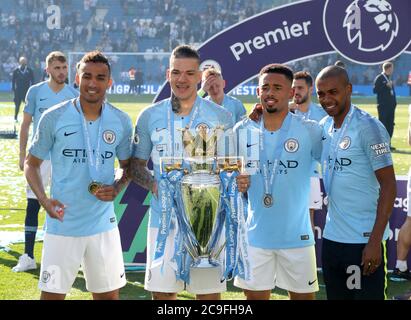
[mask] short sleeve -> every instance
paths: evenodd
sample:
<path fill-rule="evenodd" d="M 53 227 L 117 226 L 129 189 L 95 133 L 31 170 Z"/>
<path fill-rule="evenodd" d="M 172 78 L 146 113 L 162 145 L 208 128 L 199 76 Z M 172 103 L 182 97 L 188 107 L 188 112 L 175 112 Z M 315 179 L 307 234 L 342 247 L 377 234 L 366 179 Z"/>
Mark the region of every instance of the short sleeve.
<path fill-rule="evenodd" d="M 131 154 L 131 143 L 133 131 L 131 120 L 129 116 L 125 114 L 124 113 L 124 118 L 122 122 L 120 122 L 124 125 L 124 129 L 122 139 L 118 145 L 116 149 L 117 156 L 119 160 L 126 160 L 130 158 Z"/>
<path fill-rule="evenodd" d="M 29 153 L 38 158 L 44 160 L 49 158 L 49 154 L 51 149 L 54 142 L 55 120 L 53 113 L 45 112 L 41 117 L 31 145 L 29 149 Z"/>
<path fill-rule="evenodd" d="M 25 99 L 25 103 L 24 112 L 29 114 L 33 116 L 35 111 L 36 101 L 36 97 L 38 89 L 37 87 L 30 87 L 26 95 Z"/>
<path fill-rule="evenodd" d="M 393 165 L 392 158 L 390 148 L 390 139 L 389 135 L 387 131 L 380 121 L 374 118 L 369 118 L 361 131 L 360 135 L 362 147 L 366 155 L 367 156 L 374 171 L 389 166 Z"/>
<path fill-rule="evenodd" d="M 137 120 L 134 132 L 133 146 L 132 149 L 132 156 L 139 159 L 148 160 L 150 157 L 153 146 L 149 129 L 149 119 L 150 121 L 149 111 L 154 109 L 149 108 L 143 111 Z"/>
<path fill-rule="evenodd" d="M 319 162 L 321 161 L 322 145 L 322 135 L 323 129 L 321 125 L 314 121 L 309 120 L 311 121 L 307 121 L 307 128 L 309 132 L 309 136 L 311 137 L 311 141 L 312 147 L 311 154 L 313 159 Z"/>

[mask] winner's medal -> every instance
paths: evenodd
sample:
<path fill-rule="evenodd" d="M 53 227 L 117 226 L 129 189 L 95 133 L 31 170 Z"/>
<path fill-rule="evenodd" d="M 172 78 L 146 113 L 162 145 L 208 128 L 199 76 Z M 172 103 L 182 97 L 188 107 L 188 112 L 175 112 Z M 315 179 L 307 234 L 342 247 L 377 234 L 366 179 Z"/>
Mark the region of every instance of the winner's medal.
<path fill-rule="evenodd" d="M 273 198 L 271 194 L 265 194 L 263 198 L 263 205 L 267 208 L 271 207 L 273 204 Z"/>
<path fill-rule="evenodd" d="M 87 188 L 90 194 L 95 195 L 99 188 L 102 187 L 103 183 L 98 182 L 101 170 L 102 161 L 101 160 L 101 141 L 103 126 L 103 119 L 105 106 L 103 104 L 101 112 L 100 121 L 98 128 L 98 132 L 97 137 L 96 146 L 94 150 L 93 149 L 90 137 L 90 134 L 87 127 L 87 122 L 82 109 L 81 104 L 78 109 L 76 101 L 79 101 L 74 99 L 73 103 L 75 107 L 80 114 L 82 123 L 82 130 L 85 147 L 87 154 L 87 162 L 90 176 L 91 180 Z"/>
<path fill-rule="evenodd" d="M 89 193 L 91 193 L 92 195 L 96 195 L 95 194 L 102 185 L 101 183 L 94 181 L 93 181 L 89 184 L 88 189 Z"/>

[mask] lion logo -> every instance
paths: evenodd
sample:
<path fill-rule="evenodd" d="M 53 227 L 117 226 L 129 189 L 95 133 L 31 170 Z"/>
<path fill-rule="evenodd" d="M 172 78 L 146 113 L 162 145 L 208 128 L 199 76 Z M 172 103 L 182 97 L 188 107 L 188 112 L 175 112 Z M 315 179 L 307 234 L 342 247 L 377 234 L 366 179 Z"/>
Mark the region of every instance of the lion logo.
<path fill-rule="evenodd" d="M 346 15 L 342 26 L 347 29 L 347 34 L 349 42 L 352 43 L 358 40 L 358 49 L 362 51 L 370 52 L 379 50 L 383 51 L 388 48 L 398 33 L 399 27 L 398 19 L 397 15 L 393 12 L 391 4 L 386 0 L 355 0 L 346 8 Z M 378 37 L 370 37 L 369 34 L 378 34 Z"/>

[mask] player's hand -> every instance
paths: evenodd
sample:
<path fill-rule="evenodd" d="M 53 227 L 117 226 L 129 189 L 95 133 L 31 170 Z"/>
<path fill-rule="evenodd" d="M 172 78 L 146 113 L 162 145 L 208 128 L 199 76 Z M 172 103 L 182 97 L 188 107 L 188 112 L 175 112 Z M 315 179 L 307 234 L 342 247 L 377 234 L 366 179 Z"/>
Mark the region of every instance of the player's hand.
<path fill-rule="evenodd" d="M 293 102 L 291 102 L 290 104 L 289 102 L 288 108 L 289 106 L 289 111 L 293 113 L 297 110 L 297 104 Z"/>
<path fill-rule="evenodd" d="M 249 113 L 249 118 L 254 121 L 257 122 L 260 120 L 262 113 L 262 108 L 261 104 L 257 104 L 259 103 L 255 104 L 250 114 Z"/>
<path fill-rule="evenodd" d="M 100 186 L 94 194 L 96 198 L 102 201 L 108 201 L 106 202 L 113 201 L 119 192 L 118 188 L 113 184 L 114 185 L 104 185 Z"/>
<path fill-rule="evenodd" d="M 370 241 L 372 242 L 367 243 L 362 253 L 362 259 L 361 264 L 363 268 L 363 275 L 370 275 L 375 272 L 380 265 L 382 261 L 381 252 L 381 243 L 373 241 L 374 242 Z"/>
<path fill-rule="evenodd" d="M 248 189 L 250 185 L 250 179 L 248 174 L 242 173 L 236 177 L 238 188 L 239 191 L 243 193 L 247 192 Z"/>
<path fill-rule="evenodd" d="M 201 85 L 201 89 L 206 92 L 208 93 L 208 92 L 213 84 L 216 82 L 217 78 L 215 75 L 211 75 L 206 78 L 206 79 L 202 81 Z"/>
<path fill-rule="evenodd" d="M 24 166 L 26 155 L 21 153 L 19 155 L 19 167 L 21 171 L 24 171 Z"/>
<path fill-rule="evenodd" d="M 41 203 L 43 207 L 51 218 L 56 219 L 62 222 L 63 222 L 64 215 L 66 206 L 59 201 L 55 199 L 47 198 L 46 200 Z"/>

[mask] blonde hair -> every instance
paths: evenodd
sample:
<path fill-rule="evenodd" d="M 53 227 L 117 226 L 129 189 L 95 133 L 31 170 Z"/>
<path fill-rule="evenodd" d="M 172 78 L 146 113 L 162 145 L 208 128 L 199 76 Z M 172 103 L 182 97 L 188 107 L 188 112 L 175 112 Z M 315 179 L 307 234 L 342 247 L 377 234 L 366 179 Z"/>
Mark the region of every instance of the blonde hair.
<path fill-rule="evenodd" d="M 67 60 L 65 56 L 62 52 L 58 51 L 51 51 L 46 58 L 46 66 L 49 66 L 52 62 L 56 61 L 56 60 L 60 62 L 65 63 Z"/>

